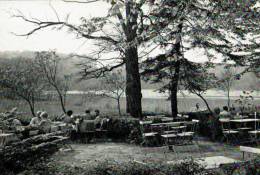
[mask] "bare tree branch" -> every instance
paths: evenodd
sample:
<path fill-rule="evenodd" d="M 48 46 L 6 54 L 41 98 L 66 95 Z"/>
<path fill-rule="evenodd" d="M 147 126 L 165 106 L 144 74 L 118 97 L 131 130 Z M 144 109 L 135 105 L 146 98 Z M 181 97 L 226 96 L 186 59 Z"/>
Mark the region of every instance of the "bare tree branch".
<path fill-rule="evenodd" d="M 20 15 L 13 15 L 13 17 L 20 18 L 25 21 L 29 23 L 31 23 L 37 26 L 38 27 L 36 27 L 30 31 L 24 34 L 18 34 L 14 33 L 15 35 L 20 36 L 26 36 L 28 37 L 38 31 L 42 29 L 49 28 L 55 26 L 60 26 L 61 28 L 64 26 L 65 26 L 72 30 L 76 32 L 83 37 L 87 39 L 98 40 L 109 42 L 113 44 L 117 44 L 119 42 L 108 36 L 94 36 L 90 34 L 84 33 L 84 32 L 80 30 L 80 28 L 66 22 L 56 21 L 58 22 L 48 21 L 42 21 L 31 19 L 26 18 L 23 14 L 18 14 Z"/>

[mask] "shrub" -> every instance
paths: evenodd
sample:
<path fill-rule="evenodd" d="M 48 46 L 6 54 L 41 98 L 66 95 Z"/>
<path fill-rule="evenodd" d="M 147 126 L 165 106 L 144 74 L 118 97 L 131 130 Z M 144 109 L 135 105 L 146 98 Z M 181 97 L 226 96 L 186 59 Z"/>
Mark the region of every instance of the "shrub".
<path fill-rule="evenodd" d="M 139 120 L 132 118 L 112 118 L 108 123 L 107 127 L 108 133 L 108 137 L 114 139 L 127 139 L 129 136 L 131 132 L 131 130 L 135 128 L 135 127 L 139 127 Z"/>
<path fill-rule="evenodd" d="M 202 111 L 204 112 L 194 112 L 188 113 L 190 119 L 197 119 L 200 121 L 199 124 L 198 129 L 198 133 L 203 136 L 210 138 L 213 141 L 219 140 L 222 136 L 221 127 L 221 125 L 217 117 L 206 111 Z"/>
<path fill-rule="evenodd" d="M 157 117 L 153 118 L 153 123 L 162 123 L 162 119 Z"/>
<path fill-rule="evenodd" d="M 236 163 L 222 165 L 221 168 L 226 175 L 240 174 L 243 175 L 260 175 L 260 157 L 256 157 L 258 158 L 248 161 L 244 162 L 240 162 Z"/>
<path fill-rule="evenodd" d="M 141 144 L 143 141 L 142 133 L 141 132 L 140 127 L 134 127 L 131 131 L 129 135 L 128 139 L 131 144 Z"/>
<path fill-rule="evenodd" d="M 53 175 L 55 174 L 70 175 L 76 174 L 93 175 L 211 175 L 216 174 L 216 171 L 208 171 L 202 166 L 198 164 L 191 159 L 188 159 L 183 162 L 179 164 L 174 165 L 166 164 L 155 163 L 147 164 L 143 164 L 135 162 L 127 162 L 121 163 L 114 161 L 109 161 L 97 162 L 94 164 L 88 165 L 84 167 L 84 165 L 78 166 L 63 164 L 56 162 L 45 163 L 43 162 L 37 165 L 30 167 L 21 174 L 27 175 L 38 174 L 48 175 L 47 174 Z"/>

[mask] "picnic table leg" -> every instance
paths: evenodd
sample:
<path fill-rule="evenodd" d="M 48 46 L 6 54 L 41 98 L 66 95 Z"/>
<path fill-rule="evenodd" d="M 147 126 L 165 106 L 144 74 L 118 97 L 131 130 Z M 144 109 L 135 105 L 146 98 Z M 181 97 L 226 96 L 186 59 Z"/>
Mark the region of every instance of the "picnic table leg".
<path fill-rule="evenodd" d="M 170 139 L 168 137 L 167 140 L 168 144 L 167 142 L 168 146 L 168 147 L 170 151 L 173 151 L 173 145 L 170 144 Z"/>

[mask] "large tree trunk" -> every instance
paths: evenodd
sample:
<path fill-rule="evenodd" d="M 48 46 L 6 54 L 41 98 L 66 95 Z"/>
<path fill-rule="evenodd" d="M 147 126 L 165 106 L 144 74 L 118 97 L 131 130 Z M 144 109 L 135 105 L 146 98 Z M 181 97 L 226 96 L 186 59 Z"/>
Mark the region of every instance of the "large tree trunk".
<path fill-rule="evenodd" d="M 31 100 L 26 100 L 29 105 L 31 113 L 35 118 L 36 115 L 35 113 L 34 102 L 29 101 Z"/>
<path fill-rule="evenodd" d="M 58 87 L 55 86 L 56 91 L 57 91 L 61 106 L 63 112 L 66 113 L 67 112 L 65 106 L 65 95 L 64 97 L 61 91 L 60 91 Z"/>
<path fill-rule="evenodd" d="M 117 98 L 117 105 L 119 116 L 121 116 L 121 111 L 120 102 L 120 98 Z"/>
<path fill-rule="evenodd" d="M 208 110 L 212 115 L 213 113 L 207 101 L 206 100 L 201 94 L 197 93 L 198 96 L 203 100 L 207 107 Z"/>
<path fill-rule="evenodd" d="M 228 105 L 228 110 L 230 110 L 230 86 L 229 86 L 227 91 Z"/>
<path fill-rule="evenodd" d="M 141 84 L 139 71 L 138 58 L 137 48 L 135 47 L 128 47 L 130 48 L 126 49 L 126 96 L 127 108 L 127 112 L 131 114 L 130 115 L 136 118 L 142 118 L 142 108 L 141 101 L 142 97 L 141 90 Z"/>
<path fill-rule="evenodd" d="M 173 118 L 177 117 L 178 111 L 178 100 L 177 98 L 178 86 L 180 75 L 180 68 L 181 64 L 180 59 L 182 59 L 181 42 L 182 39 L 181 36 L 183 25 L 182 21 L 184 20 L 182 18 L 181 21 L 179 25 L 178 26 L 178 32 L 179 34 L 177 35 L 176 42 L 174 45 L 173 52 L 176 58 L 176 62 L 174 67 L 175 71 L 175 72 L 171 80 L 170 92 L 171 94 L 170 93 L 172 115 Z"/>
<path fill-rule="evenodd" d="M 142 108 L 141 101 L 142 97 L 141 90 L 141 84 L 139 71 L 138 54 L 138 49 L 137 47 L 138 43 L 136 43 L 137 33 L 137 22 L 138 14 L 134 12 L 134 5 L 133 0 L 128 0 L 130 1 L 126 1 L 126 25 L 122 27 L 126 36 L 127 44 L 125 51 L 125 55 L 126 75 L 126 102 L 127 112 L 132 116 L 136 118 L 142 118 Z"/>
<path fill-rule="evenodd" d="M 173 78 L 172 78 L 170 90 L 170 94 L 171 106 L 172 116 L 173 118 L 177 117 L 178 111 L 178 101 L 177 97 L 178 89 L 179 75 L 180 67 L 180 63 L 181 62 L 177 61 L 175 67 L 175 73 Z"/>

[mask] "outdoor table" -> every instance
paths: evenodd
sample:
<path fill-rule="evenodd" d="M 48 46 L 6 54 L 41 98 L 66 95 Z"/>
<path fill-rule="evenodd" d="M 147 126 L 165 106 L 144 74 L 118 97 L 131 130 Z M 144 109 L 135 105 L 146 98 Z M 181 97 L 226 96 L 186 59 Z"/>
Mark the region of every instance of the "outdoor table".
<path fill-rule="evenodd" d="M 4 146 L 13 141 L 19 140 L 18 139 L 17 137 L 16 134 L 12 133 L 3 133 L 1 134 L 0 135 L 0 146 Z"/>
<path fill-rule="evenodd" d="M 152 126 L 162 126 L 166 123 L 154 123 L 152 124 L 150 125 Z"/>
<path fill-rule="evenodd" d="M 158 118 L 162 118 L 166 116 L 164 115 L 154 115 L 152 116 L 147 116 L 147 119 L 154 120 L 152 119 Z"/>
<path fill-rule="evenodd" d="M 147 121 L 139 121 L 141 130 L 143 131 L 141 132 L 150 131 L 151 131 L 150 127 L 148 126 L 153 123 L 151 122 L 153 121 L 149 120 Z"/>
<path fill-rule="evenodd" d="M 173 121 L 173 118 L 168 117 L 164 117 L 160 120 L 163 122 L 169 122 Z"/>
<path fill-rule="evenodd" d="M 149 120 L 147 121 L 141 121 L 139 122 L 141 126 L 142 125 L 148 125 L 153 123 L 153 122 Z"/>
<path fill-rule="evenodd" d="M 230 122 L 241 123 L 254 122 L 260 122 L 260 119 L 256 119 L 249 118 L 245 119 L 231 119 Z"/>
<path fill-rule="evenodd" d="M 66 124 L 66 123 L 62 123 L 56 126 L 60 127 L 59 128 L 59 130 L 64 131 L 66 131 L 72 128 L 72 127 Z"/>
<path fill-rule="evenodd" d="M 184 121 L 189 119 L 189 116 L 187 115 L 181 115 L 183 116 L 178 116 L 175 118 L 174 119 L 174 120 L 179 121 Z"/>
<path fill-rule="evenodd" d="M 152 137 L 156 135 L 157 134 L 159 133 L 155 132 L 151 132 L 149 133 L 144 133 L 143 136 L 146 137 Z"/>
<path fill-rule="evenodd" d="M 185 121 L 178 121 L 180 122 L 175 122 L 161 123 L 156 123 L 150 125 L 152 126 L 168 126 L 172 125 L 185 123 Z"/>
<path fill-rule="evenodd" d="M 175 130 L 180 130 L 186 128 L 188 126 L 178 126 L 176 127 L 170 127 Z"/>
<path fill-rule="evenodd" d="M 244 136 L 246 135 L 250 132 L 247 132 L 253 128 L 251 126 L 251 128 L 245 125 L 248 123 L 253 122 L 257 123 L 255 122 L 260 122 L 260 119 L 252 118 L 247 118 L 245 119 L 231 119 L 230 122 L 240 125 L 238 128 L 237 126 L 237 130 L 241 131 L 241 137 L 240 139 L 244 141 L 248 141 L 248 137 Z M 256 129 L 256 125 L 255 123 L 255 127 L 254 131 Z M 241 126 L 242 124 L 244 126 Z"/>

